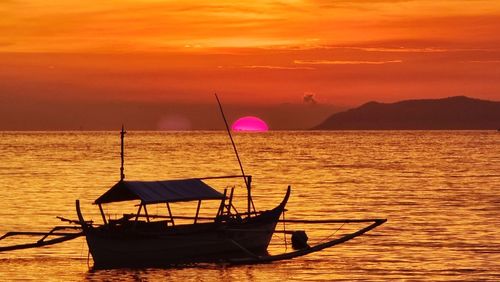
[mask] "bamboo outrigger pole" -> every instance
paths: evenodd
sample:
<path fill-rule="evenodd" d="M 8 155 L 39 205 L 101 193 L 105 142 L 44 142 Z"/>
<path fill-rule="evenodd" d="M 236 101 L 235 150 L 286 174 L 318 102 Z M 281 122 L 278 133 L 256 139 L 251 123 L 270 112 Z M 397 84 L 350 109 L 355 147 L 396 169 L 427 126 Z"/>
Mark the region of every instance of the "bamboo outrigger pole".
<path fill-rule="evenodd" d="M 239 164 L 241 171 L 247 190 L 247 211 L 248 217 L 250 217 L 251 209 L 251 204 L 253 207 L 253 202 L 251 196 L 251 180 L 246 177 L 244 170 L 234 141 L 226 118 L 220 101 L 216 93 L 215 92 L 215 96 L 218 103 L 219 108 L 225 124 L 226 129 L 230 138 L 233 148 Z"/>

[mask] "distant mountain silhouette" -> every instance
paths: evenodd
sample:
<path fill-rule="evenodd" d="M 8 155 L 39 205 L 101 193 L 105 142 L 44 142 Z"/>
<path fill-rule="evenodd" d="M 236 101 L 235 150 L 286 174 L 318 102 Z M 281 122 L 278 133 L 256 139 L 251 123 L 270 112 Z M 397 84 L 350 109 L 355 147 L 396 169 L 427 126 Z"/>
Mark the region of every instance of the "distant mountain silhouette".
<path fill-rule="evenodd" d="M 359 107 L 347 111 L 334 114 L 327 118 L 324 122 L 313 128 L 319 130 L 445 130 L 490 129 L 497 130 L 500 126 L 500 102 L 475 99 L 463 96 L 458 96 L 440 99 L 407 100 L 389 104 L 374 102 L 367 103 Z"/>

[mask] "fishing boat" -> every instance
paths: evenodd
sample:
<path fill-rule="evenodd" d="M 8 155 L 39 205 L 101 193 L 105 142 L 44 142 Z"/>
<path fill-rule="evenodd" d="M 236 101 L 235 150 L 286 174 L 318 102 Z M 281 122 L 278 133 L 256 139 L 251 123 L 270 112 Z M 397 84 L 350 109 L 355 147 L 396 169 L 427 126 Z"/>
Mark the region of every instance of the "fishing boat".
<path fill-rule="evenodd" d="M 132 267 L 181 264 L 200 262 L 216 262 L 252 256 L 264 256 L 279 219 L 284 210 L 290 194 L 289 187 L 282 202 L 271 210 L 238 213 L 232 203 L 234 192 L 233 187 L 228 195 L 227 188 L 222 194 L 204 183 L 202 178 L 160 181 L 120 181 L 105 193 L 95 200 L 94 204 L 98 205 L 102 213 L 103 224 L 96 226 L 84 220 L 78 201 L 76 203 L 77 214 L 96 268 L 121 267 Z M 138 199 L 140 203 L 136 214 L 125 214 L 120 219 L 107 220 L 101 205 L 121 201 L 136 201 Z M 196 201 L 198 205 L 194 217 L 177 217 L 172 214 L 170 203 Z M 202 202 L 211 200 L 220 201 L 219 208 L 212 218 L 200 217 L 199 213 Z M 166 215 L 150 215 L 147 208 L 153 205 L 162 205 Z M 188 224 L 176 224 L 176 219 L 193 220 Z M 229 177 L 217 177 L 223 179 Z"/>
<path fill-rule="evenodd" d="M 17 235 L 42 236 L 37 242 L 33 243 L 5 246 L 0 246 L 0 252 L 39 247 L 56 244 L 84 236 L 96 268 L 144 267 L 186 264 L 205 262 L 240 264 L 261 263 L 290 259 L 322 250 L 345 242 L 361 235 L 384 223 L 387 219 L 340 219 L 328 220 L 285 219 L 284 214 L 286 205 L 291 194 L 291 187 L 288 186 L 281 202 L 269 210 L 257 211 L 252 196 L 252 176 L 245 173 L 220 102 L 216 97 L 225 125 L 241 171 L 241 175 L 221 176 L 154 181 L 131 181 L 125 179 L 124 168 L 124 138 L 126 133 L 123 126 L 121 132 L 121 157 L 120 180 L 93 202 L 99 209 L 102 219 L 102 223 L 84 219 L 79 200 L 75 201 L 77 220 L 58 217 L 72 226 L 57 226 L 48 232 L 10 232 L 2 236 L 0 240 Z M 276 230 L 277 223 L 325 224 L 332 223 L 370 223 L 368 226 L 334 239 L 325 240 L 313 246 L 308 245 L 308 237 L 304 230 Z M 213 180 L 227 180 L 229 179 L 242 179 L 246 189 L 246 212 L 238 211 L 234 204 L 235 187 L 225 188 L 222 192 L 206 183 Z M 272 236 L 278 233 L 291 237 L 293 251 L 272 255 L 267 252 Z M 138 203 L 136 212 L 124 214 L 118 218 L 112 219 L 105 211 L 105 205 L 118 202 Z M 193 216 L 173 215 L 171 204 L 190 202 L 197 204 Z M 200 216 L 201 204 L 208 201 L 216 204 L 211 216 Z M 160 208 L 164 213 L 152 214 L 153 207 Z"/>

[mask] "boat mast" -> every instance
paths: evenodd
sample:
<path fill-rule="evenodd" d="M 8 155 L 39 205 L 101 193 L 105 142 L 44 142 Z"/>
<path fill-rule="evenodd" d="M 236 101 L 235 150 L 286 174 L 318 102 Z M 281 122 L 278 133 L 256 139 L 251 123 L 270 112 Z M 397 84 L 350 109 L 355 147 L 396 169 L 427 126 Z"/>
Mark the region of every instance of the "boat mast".
<path fill-rule="evenodd" d="M 235 143 L 232 137 L 232 135 L 226 118 L 220 101 L 216 93 L 215 92 L 215 96 L 218 103 L 219 108 L 225 124 L 226 129 L 230 138 L 234 151 L 238 161 L 245 184 L 245 185 L 247 189 L 247 214 L 249 218 L 250 216 L 251 204 L 253 205 L 253 203 L 251 195 L 251 182 L 250 177 L 247 178 L 244 171 Z"/>
<path fill-rule="evenodd" d="M 126 133 L 125 128 L 124 130 L 124 126 L 122 123 L 121 133 L 120 131 L 121 139 L 121 159 L 120 176 L 120 181 L 122 181 L 125 179 L 124 170 L 124 137 Z"/>

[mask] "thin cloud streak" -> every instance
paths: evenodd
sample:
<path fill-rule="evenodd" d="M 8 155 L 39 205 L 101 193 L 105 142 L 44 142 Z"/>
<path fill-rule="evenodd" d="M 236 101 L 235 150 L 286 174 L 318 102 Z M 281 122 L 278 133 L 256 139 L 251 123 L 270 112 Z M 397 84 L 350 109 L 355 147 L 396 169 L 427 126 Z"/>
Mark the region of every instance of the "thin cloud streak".
<path fill-rule="evenodd" d="M 376 61 L 352 61 L 330 60 L 295 60 L 293 61 L 295 64 L 314 65 L 381 65 L 386 64 L 401 63 L 404 61 L 400 60 Z"/>
<path fill-rule="evenodd" d="M 485 64 L 496 64 L 500 63 L 500 60 L 472 60 L 470 61 L 466 61 L 466 63 Z"/>
<path fill-rule="evenodd" d="M 450 49 L 440 48 L 408 48 L 404 47 L 398 48 L 376 47 L 346 47 L 354 50 L 358 50 L 370 52 L 379 52 L 410 53 L 433 53 L 446 52 L 450 51 Z"/>
<path fill-rule="evenodd" d="M 253 65 L 249 66 L 243 66 L 243 68 L 256 69 L 269 69 L 286 70 L 313 70 L 316 68 L 310 67 L 294 67 L 280 66 L 262 65 Z"/>
<path fill-rule="evenodd" d="M 313 67 L 300 66 L 294 67 L 296 66 L 289 66 L 269 65 L 254 65 L 234 66 L 224 66 L 220 65 L 216 67 L 219 69 L 241 69 L 270 70 L 313 70 L 317 69 Z"/>

